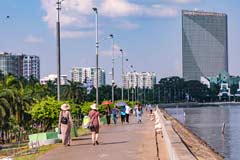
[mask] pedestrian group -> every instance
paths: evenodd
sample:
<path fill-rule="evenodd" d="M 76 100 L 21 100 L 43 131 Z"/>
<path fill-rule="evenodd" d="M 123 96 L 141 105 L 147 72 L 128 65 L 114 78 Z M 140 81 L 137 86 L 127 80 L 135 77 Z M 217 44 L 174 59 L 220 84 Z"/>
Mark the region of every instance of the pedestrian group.
<path fill-rule="evenodd" d="M 143 111 L 142 107 L 138 102 L 133 108 L 133 109 L 124 102 L 123 105 L 118 106 L 114 105 L 112 109 L 109 102 L 106 104 L 105 113 L 106 122 L 108 126 L 111 124 L 111 119 L 113 119 L 113 123 L 117 126 L 119 115 L 120 115 L 121 120 L 121 124 L 129 124 L 129 118 L 132 113 L 135 114 L 137 121 L 138 125 L 142 123 L 142 117 Z M 70 146 L 71 141 L 71 137 L 70 135 L 73 122 L 70 111 L 70 107 L 68 104 L 65 104 L 61 105 L 61 110 L 59 114 L 59 123 L 58 121 L 59 134 L 61 135 L 62 143 L 65 147 Z M 87 128 L 91 131 L 92 137 L 92 143 L 95 147 L 95 145 L 99 145 L 99 132 L 101 120 L 100 119 L 100 114 L 98 110 L 97 106 L 95 103 L 90 106 L 90 110 L 88 115 L 89 119 L 89 121 L 87 125 Z"/>

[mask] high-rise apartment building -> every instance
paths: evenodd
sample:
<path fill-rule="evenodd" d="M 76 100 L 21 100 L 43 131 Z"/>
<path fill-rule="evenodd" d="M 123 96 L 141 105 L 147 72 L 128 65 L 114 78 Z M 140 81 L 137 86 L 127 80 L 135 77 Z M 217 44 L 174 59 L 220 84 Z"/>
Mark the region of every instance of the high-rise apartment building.
<path fill-rule="evenodd" d="M 56 86 L 57 82 L 57 75 L 55 74 L 49 74 L 48 76 L 44 77 L 41 79 L 40 80 L 41 85 L 42 84 L 46 84 L 50 81 L 55 83 Z M 61 75 L 60 77 L 60 81 L 61 85 L 67 85 L 68 83 L 67 79 L 67 75 Z"/>
<path fill-rule="evenodd" d="M 30 55 L 23 55 L 21 56 L 20 56 L 22 60 L 22 72 L 23 78 L 24 76 L 27 80 L 28 79 L 32 76 L 37 79 L 39 80 L 40 78 L 40 60 L 38 56 Z"/>
<path fill-rule="evenodd" d="M 149 89 L 153 88 L 153 87 L 156 83 L 156 74 L 152 72 L 140 72 L 142 73 L 136 72 L 128 72 L 124 74 L 123 79 L 123 86 L 125 89 L 138 87 L 141 88 L 151 88 Z"/>
<path fill-rule="evenodd" d="M 39 80 L 40 78 L 40 60 L 38 56 L 31 55 L 33 56 L 25 55 L 16 55 L 9 53 L 4 52 L 0 53 L 0 69 L 3 73 L 4 75 L 11 74 L 12 74 L 18 77 L 22 77 L 21 76 L 27 79 L 28 79 L 32 76 L 37 79 Z"/>
<path fill-rule="evenodd" d="M 94 87 L 96 87 L 96 69 L 92 67 L 73 67 L 71 71 L 72 81 L 78 82 L 82 83 L 93 82 Z M 99 69 L 98 74 L 98 80 L 99 86 L 105 85 L 106 84 L 105 75 L 105 71 L 103 69 Z"/>
<path fill-rule="evenodd" d="M 228 72 L 228 36 L 227 15 L 223 13 L 206 12 L 198 11 L 194 11 L 182 10 L 182 54 L 183 78 L 187 80 L 200 80 L 200 77 L 211 77 L 216 76 L 220 73 L 224 71 Z"/>
<path fill-rule="evenodd" d="M 18 76 L 20 71 L 18 59 L 18 56 L 12 55 L 11 53 L 1 52 L 0 55 L 0 68 L 1 72 L 5 75 L 10 74 Z"/>

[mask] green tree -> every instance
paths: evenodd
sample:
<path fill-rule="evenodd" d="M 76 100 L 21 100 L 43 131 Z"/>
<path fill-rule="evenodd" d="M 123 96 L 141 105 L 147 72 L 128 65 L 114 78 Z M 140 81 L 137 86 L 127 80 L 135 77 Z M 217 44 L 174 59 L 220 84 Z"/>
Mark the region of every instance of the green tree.
<path fill-rule="evenodd" d="M 60 102 L 55 99 L 55 97 L 50 97 L 46 96 L 48 97 L 41 99 L 43 100 L 36 100 L 36 101 L 32 106 L 32 107 L 29 112 L 31 115 L 33 119 L 36 124 L 41 126 L 42 131 L 46 131 L 52 128 L 52 126 L 57 126 L 60 107 L 60 106 L 64 103 L 60 101 Z"/>
<path fill-rule="evenodd" d="M 78 104 L 82 104 L 86 99 L 87 92 L 86 90 L 80 82 L 78 82 L 68 81 L 69 84 L 64 86 L 64 89 L 63 87 L 64 92 L 63 96 L 64 100 L 71 100 L 75 103 Z"/>

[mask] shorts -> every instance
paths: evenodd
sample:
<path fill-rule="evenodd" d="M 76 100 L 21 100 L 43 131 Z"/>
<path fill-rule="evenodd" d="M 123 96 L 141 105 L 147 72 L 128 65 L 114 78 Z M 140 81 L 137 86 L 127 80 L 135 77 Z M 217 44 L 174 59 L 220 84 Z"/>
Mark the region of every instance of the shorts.
<path fill-rule="evenodd" d="M 126 116 L 125 115 L 121 115 L 121 122 L 125 122 L 125 118 Z"/>
<path fill-rule="evenodd" d="M 91 130 L 91 132 L 99 133 L 99 125 L 95 126 L 89 130 Z"/>

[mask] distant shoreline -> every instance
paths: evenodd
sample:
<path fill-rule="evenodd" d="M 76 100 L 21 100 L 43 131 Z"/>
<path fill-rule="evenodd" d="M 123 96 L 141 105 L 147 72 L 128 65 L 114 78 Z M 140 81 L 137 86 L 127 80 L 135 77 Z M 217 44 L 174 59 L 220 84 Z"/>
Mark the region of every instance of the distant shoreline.
<path fill-rule="evenodd" d="M 240 105 L 240 102 L 219 102 L 205 103 L 191 102 L 187 102 L 185 103 L 179 103 L 159 104 L 159 108 L 174 108 L 178 107 L 182 108 L 197 107 L 201 107 L 212 106 L 216 107 L 224 105 Z"/>

